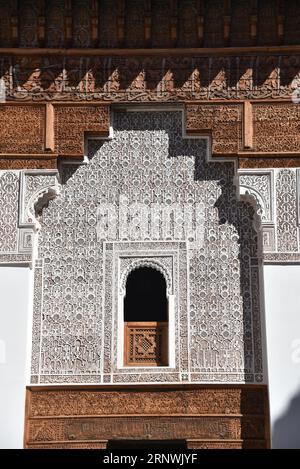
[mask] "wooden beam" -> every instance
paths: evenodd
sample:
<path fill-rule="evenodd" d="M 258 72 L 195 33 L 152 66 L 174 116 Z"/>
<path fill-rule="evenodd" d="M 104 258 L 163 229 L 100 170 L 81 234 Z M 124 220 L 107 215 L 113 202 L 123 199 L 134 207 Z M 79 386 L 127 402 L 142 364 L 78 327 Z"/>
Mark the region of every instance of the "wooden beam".
<path fill-rule="evenodd" d="M 40 0 L 39 5 L 39 10 L 37 24 L 37 35 L 39 47 L 43 47 L 45 44 L 45 34 L 46 14 L 46 9 L 45 0 Z"/>
<path fill-rule="evenodd" d="M 258 19 L 257 4 L 257 0 L 252 0 L 252 8 L 250 22 L 250 34 L 253 46 L 254 44 L 255 46 L 257 39 L 257 25 Z"/>
<path fill-rule="evenodd" d="M 244 102 L 243 115 L 243 136 L 244 148 L 249 149 L 251 149 L 253 145 L 253 122 L 252 109 L 252 105 L 250 101 L 246 101 Z"/>
<path fill-rule="evenodd" d="M 19 30 L 18 21 L 18 17 L 14 16 L 12 16 L 11 19 L 11 28 L 12 38 L 13 44 L 17 45 L 19 41 Z"/>
<path fill-rule="evenodd" d="M 283 44 L 284 42 L 284 28 L 285 14 L 284 16 L 285 10 L 285 4 L 284 0 L 279 0 L 278 10 L 277 25 L 277 30 L 278 34 L 279 44 Z"/>
<path fill-rule="evenodd" d="M 171 37 L 171 41 L 174 47 L 175 46 L 176 46 L 178 38 L 178 19 L 177 4 L 177 0 L 171 0 L 171 12 L 170 10 L 171 18 L 171 29 L 170 33 Z"/>
<path fill-rule="evenodd" d="M 224 9 L 223 28 L 223 36 L 224 44 L 225 46 L 229 44 L 230 42 L 230 36 L 231 16 L 231 1 L 229 0 L 224 0 Z"/>
<path fill-rule="evenodd" d="M 52 104 L 50 103 L 46 103 L 46 112 L 45 133 L 45 150 L 49 150 L 53 152 L 55 147 L 54 132 L 54 108 Z"/>
<path fill-rule="evenodd" d="M 198 0 L 197 5 L 197 12 L 198 10 L 197 19 L 197 32 L 198 44 L 200 48 L 203 44 L 204 34 L 204 4 L 203 0 Z"/>
<path fill-rule="evenodd" d="M 73 21 L 72 16 L 72 4 L 71 0 L 67 0 L 66 2 L 65 0 L 65 12 L 66 10 L 65 19 L 65 43 L 67 47 L 72 45 L 72 34 L 73 36 L 72 25 Z"/>
<path fill-rule="evenodd" d="M 16 47 L 10 48 L 0 48 L 0 55 L 25 56 L 32 56 L 36 55 L 41 56 L 80 56 L 84 57 L 89 56 L 160 56 L 165 55 L 178 56 L 182 55 L 189 56 L 218 56 L 222 55 L 226 56 L 251 53 L 256 54 L 295 54 L 300 54 L 300 45 L 286 45 L 282 46 L 259 46 L 210 48 L 148 48 L 90 48 L 21 48 Z"/>
<path fill-rule="evenodd" d="M 97 46 L 98 44 L 99 36 L 98 38 L 99 19 L 98 6 L 98 2 L 97 0 L 93 0 L 92 3 L 92 10 L 91 29 L 91 39 L 93 46 Z"/>
<path fill-rule="evenodd" d="M 125 39 L 125 1 L 123 0 L 118 0 L 117 3 L 117 27 L 118 43 L 121 48 L 124 43 Z"/>
<path fill-rule="evenodd" d="M 144 32 L 144 37 L 146 46 L 150 46 L 151 44 L 152 30 L 151 32 L 152 24 L 151 5 L 151 0 L 145 0 L 145 13 Z"/>

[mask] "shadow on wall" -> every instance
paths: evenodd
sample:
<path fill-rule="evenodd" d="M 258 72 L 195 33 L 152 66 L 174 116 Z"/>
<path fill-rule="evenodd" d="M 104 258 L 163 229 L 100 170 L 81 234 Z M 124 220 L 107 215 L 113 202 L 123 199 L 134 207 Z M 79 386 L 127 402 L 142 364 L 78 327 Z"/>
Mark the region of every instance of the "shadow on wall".
<path fill-rule="evenodd" d="M 287 409 L 275 422 L 273 427 L 272 442 L 272 448 L 277 449 L 300 449 L 300 388 L 297 394 L 292 398 Z"/>

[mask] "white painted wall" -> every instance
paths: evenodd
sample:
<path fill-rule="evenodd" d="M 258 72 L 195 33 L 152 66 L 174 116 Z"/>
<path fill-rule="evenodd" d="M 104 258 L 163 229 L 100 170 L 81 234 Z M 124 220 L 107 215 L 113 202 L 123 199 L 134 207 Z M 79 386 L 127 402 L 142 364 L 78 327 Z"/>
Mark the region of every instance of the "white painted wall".
<path fill-rule="evenodd" d="M 264 270 L 267 340 L 271 421 L 272 429 L 272 448 L 300 448 L 300 265 L 265 265 Z"/>
<path fill-rule="evenodd" d="M 0 266 L 0 448 L 23 448 L 24 414 L 26 378 L 26 369 L 29 339 L 28 341 L 28 323 L 31 299 L 30 294 L 31 271 L 27 267 L 5 266 Z"/>

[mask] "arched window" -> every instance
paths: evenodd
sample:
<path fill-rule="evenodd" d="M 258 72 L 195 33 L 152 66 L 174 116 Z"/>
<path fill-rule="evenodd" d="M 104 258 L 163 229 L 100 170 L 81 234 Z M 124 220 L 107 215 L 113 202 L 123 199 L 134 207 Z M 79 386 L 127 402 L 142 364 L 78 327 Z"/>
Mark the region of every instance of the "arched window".
<path fill-rule="evenodd" d="M 158 271 L 149 267 L 142 267 L 132 271 L 128 276 L 126 284 L 126 294 L 124 300 L 124 322 L 125 340 L 124 361 L 126 366 L 159 366 L 168 365 L 168 303 L 166 289 L 166 281 L 163 275 Z"/>

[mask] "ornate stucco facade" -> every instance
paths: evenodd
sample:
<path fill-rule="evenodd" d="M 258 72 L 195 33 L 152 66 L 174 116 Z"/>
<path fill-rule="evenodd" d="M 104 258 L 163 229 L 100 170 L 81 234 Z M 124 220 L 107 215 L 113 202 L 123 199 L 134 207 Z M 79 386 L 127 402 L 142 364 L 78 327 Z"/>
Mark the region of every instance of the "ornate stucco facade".
<path fill-rule="evenodd" d="M 25 447 L 103 448 L 113 439 L 185 439 L 189 448 L 256 448 L 269 447 L 268 383 L 262 263 L 293 263 L 300 261 L 299 220 L 300 149 L 299 134 L 300 64 L 299 33 L 294 19 L 300 11 L 298 2 L 276 2 L 230 1 L 100 1 L 66 1 L 0 2 L 0 265 L 28 265 L 33 271 L 31 329 L 28 359 Z M 168 355 L 167 366 L 124 366 L 124 300 L 128 275 L 141 266 L 159 271 L 165 280 L 168 303 Z"/>

